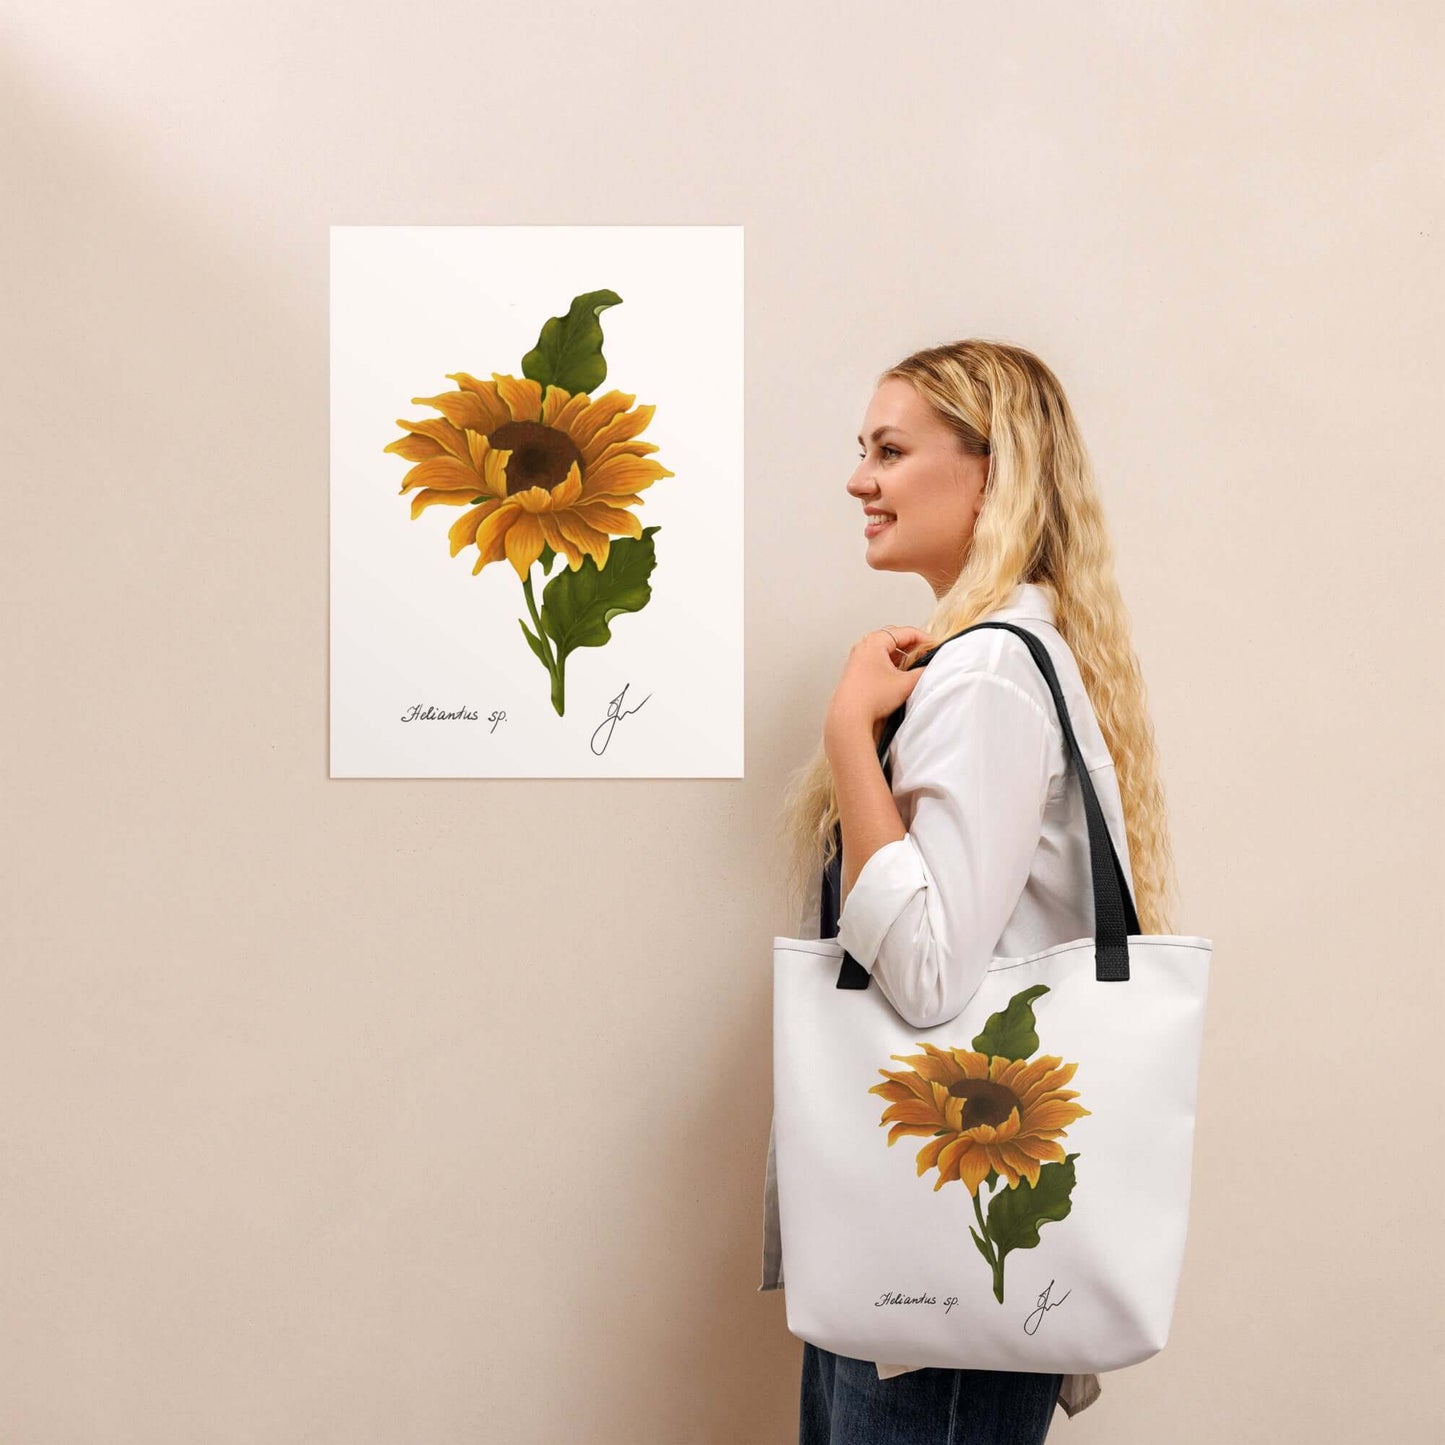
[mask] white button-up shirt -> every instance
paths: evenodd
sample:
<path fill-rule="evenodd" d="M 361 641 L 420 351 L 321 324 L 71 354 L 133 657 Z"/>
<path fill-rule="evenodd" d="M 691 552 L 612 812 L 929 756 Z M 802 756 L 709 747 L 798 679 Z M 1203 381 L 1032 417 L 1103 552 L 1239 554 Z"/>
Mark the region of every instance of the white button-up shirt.
<path fill-rule="evenodd" d="M 864 862 L 839 914 L 837 939 L 867 971 L 897 1013 L 915 1028 L 931 1028 L 957 1017 L 971 1000 L 994 956 L 1021 957 L 1094 934 L 1092 879 L 1086 816 L 1048 684 L 1021 639 L 1001 629 L 983 629 L 943 645 L 916 683 L 889 748 L 892 793 L 907 835 L 880 847 Z M 1048 593 L 1037 584 L 1023 583 L 988 619 L 1011 621 L 1037 634 L 1053 660 L 1080 749 L 1132 892 L 1133 879 L 1115 769 L 1072 653 L 1057 630 Z M 763 1291 L 784 1288 L 773 1135 L 771 1128 L 764 1187 Z M 1058 1399 L 1071 1417 L 1101 1393 L 1097 1374 L 1065 1375 Z M 816 885 L 796 937 L 819 937 L 819 902 Z M 877 1362 L 880 1379 L 924 1367 Z"/>

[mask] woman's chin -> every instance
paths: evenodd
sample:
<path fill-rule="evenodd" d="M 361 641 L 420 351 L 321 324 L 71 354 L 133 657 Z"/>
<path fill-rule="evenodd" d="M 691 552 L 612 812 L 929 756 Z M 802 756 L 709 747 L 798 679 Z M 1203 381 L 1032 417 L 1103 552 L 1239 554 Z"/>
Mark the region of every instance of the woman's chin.
<path fill-rule="evenodd" d="M 906 564 L 901 562 L 894 556 L 889 548 L 876 546 L 870 542 L 865 552 L 865 562 L 872 569 L 889 571 L 908 570 Z"/>

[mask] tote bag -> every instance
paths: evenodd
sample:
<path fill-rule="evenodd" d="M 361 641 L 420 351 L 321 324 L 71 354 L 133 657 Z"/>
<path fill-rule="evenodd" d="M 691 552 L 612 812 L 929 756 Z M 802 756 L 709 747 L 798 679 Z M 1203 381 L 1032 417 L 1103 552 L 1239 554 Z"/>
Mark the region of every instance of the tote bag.
<path fill-rule="evenodd" d="M 1037 636 L 1009 622 L 981 622 L 938 644 L 983 627 L 1003 627 L 1023 638 L 1053 693 L 1073 777 L 1083 793 L 1089 837 L 1096 934 L 1024 956 L 992 958 L 983 982 L 960 1015 L 931 1029 L 915 1029 L 899 1016 L 836 937 L 774 939 L 774 1115 L 777 1188 L 788 1329 L 797 1337 L 845 1356 L 910 1365 L 1073 1374 L 1112 1370 L 1146 1359 L 1164 1347 L 1173 1313 L 1188 1218 L 1198 1069 L 1212 941 L 1198 936 L 1141 935 L 1130 890 L 1078 745 L 1052 659 Z M 822 881 L 821 934 L 836 934 L 839 861 L 835 855 Z M 905 708 L 886 723 L 878 752 L 888 775 L 887 749 Z"/>

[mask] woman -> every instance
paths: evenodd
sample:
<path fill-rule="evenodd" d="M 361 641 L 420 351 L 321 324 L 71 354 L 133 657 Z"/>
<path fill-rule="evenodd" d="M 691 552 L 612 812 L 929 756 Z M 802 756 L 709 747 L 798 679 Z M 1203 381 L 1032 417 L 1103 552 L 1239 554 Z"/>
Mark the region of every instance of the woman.
<path fill-rule="evenodd" d="M 835 825 L 842 833 L 840 943 L 870 972 L 890 1004 L 917 1029 L 945 1023 L 964 1010 L 994 956 L 1022 956 L 1094 933 L 1086 819 L 1047 682 L 1021 639 L 1001 629 L 983 629 L 949 642 L 925 667 L 908 663 L 984 617 L 1012 621 L 1040 637 L 1054 662 L 1077 738 L 1136 903 L 1142 933 L 1172 933 L 1173 866 L 1151 725 L 1090 464 L 1070 407 L 1054 374 L 1029 351 L 974 339 L 915 353 L 883 374 L 865 414 L 860 463 L 846 489 L 865 512 L 866 561 L 875 570 L 916 572 L 930 584 L 936 601 L 924 630 L 895 624 L 869 632 L 853 646 L 826 711 L 821 748 L 794 781 L 786 800 L 793 897 L 808 905 L 798 935 L 818 937 L 820 868 L 831 858 Z M 1030 1445 L 1045 1438 L 1058 1403 L 1072 1416 L 1099 1397 L 1098 1376 L 933 1368 L 852 1359 L 804 1342 L 799 1445 Z M 771 1137 L 765 1194 L 764 1290 L 784 1287 Z M 889 746 L 891 788 L 876 755 L 884 721 L 904 702 L 907 708 Z"/>

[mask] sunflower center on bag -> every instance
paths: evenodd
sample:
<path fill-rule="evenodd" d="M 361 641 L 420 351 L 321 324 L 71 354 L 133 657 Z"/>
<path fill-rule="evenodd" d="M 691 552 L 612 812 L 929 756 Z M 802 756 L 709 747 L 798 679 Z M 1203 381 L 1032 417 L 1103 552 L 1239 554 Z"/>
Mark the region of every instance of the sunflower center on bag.
<path fill-rule="evenodd" d="M 968 1128 L 981 1124 L 997 1125 L 1004 1122 L 1015 1108 L 1022 1110 L 1021 1101 L 1013 1091 L 1006 1087 L 986 1080 L 965 1078 L 949 1084 L 948 1094 L 966 1100 L 962 1115 L 962 1128 Z"/>

